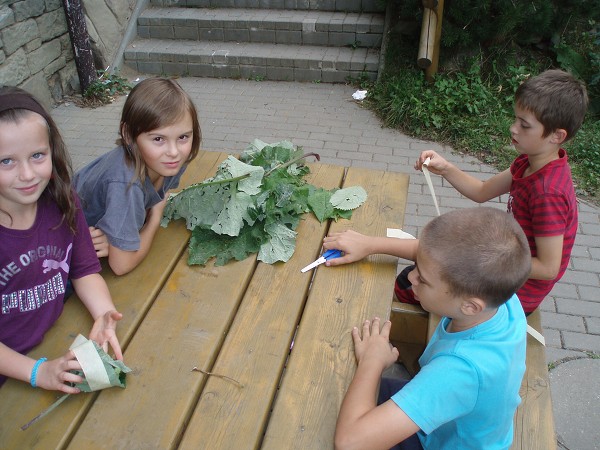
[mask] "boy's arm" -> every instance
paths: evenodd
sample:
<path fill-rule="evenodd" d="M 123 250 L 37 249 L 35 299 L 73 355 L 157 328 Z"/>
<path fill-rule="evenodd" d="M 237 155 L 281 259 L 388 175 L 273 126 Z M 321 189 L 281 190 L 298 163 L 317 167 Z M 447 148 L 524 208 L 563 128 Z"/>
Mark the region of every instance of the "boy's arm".
<path fill-rule="evenodd" d="M 395 238 L 367 236 L 352 230 L 347 230 L 340 233 L 334 233 L 324 238 L 323 245 L 323 249 L 338 249 L 345 253 L 342 257 L 329 260 L 325 263 L 328 266 L 335 266 L 358 261 L 371 254 L 386 254 L 406 259 L 411 261 L 415 261 L 419 241 L 416 239 L 401 239 Z"/>
<path fill-rule="evenodd" d="M 148 212 L 147 220 L 140 231 L 140 248 L 136 251 L 125 251 L 111 245 L 109 245 L 108 258 L 109 265 L 116 275 L 123 275 L 129 272 L 142 262 L 149 252 L 155 235 L 159 227 L 162 216 L 167 199 L 166 198 L 152 207 Z"/>
<path fill-rule="evenodd" d="M 552 280 L 556 278 L 560 270 L 562 256 L 564 236 L 559 234 L 558 236 L 542 237 L 535 237 L 537 256 L 532 258 L 532 266 L 529 278 L 533 279 L 548 280 Z"/>
<path fill-rule="evenodd" d="M 367 320 L 363 325 L 363 335 L 362 340 L 356 326 L 352 332 L 358 364 L 356 372 L 342 403 L 336 427 L 335 438 L 335 449 L 387 449 L 400 442 L 418 431 L 418 427 L 395 403 L 390 400 L 379 406 L 375 405 L 382 371 L 398 359 L 398 351 L 389 344 L 390 321 L 385 321 L 380 333 L 379 325 L 381 321 L 376 317 L 371 325 Z"/>
<path fill-rule="evenodd" d="M 107 352 L 109 343 L 112 348 L 118 360 L 123 360 L 121 348 L 116 335 L 116 329 L 117 321 L 121 320 L 122 314 L 117 311 L 113 303 L 106 283 L 100 274 L 96 273 L 72 280 L 75 291 L 94 319 L 94 324 L 90 333 L 89 338 L 95 341 Z"/>
<path fill-rule="evenodd" d="M 509 192 L 512 181 L 512 175 L 509 168 L 485 181 L 482 181 L 460 170 L 457 166 L 447 161 L 433 150 L 423 151 L 415 165 L 416 170 L 422 170 L 423 162 L 429 157 L 430 161 L 427 167 L 432 173 L 440 175 L 444 178 L 458 191 L 466 197 L 478 203 L 482 203 L 506 193 Z"/>

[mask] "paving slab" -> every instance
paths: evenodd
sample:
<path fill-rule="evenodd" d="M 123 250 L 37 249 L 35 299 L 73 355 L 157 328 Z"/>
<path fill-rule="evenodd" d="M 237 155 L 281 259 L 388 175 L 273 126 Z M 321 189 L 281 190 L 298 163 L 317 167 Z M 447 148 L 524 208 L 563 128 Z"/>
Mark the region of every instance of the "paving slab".
<path fill-rule="evenodd" d="M 552 388 L 553 409 L 558 443 L 563 448 L 571 450 L 585 450 L 600 449 L 600 359 L 581 358 L 567 361 L 552 369 L 549 376 Z"/>

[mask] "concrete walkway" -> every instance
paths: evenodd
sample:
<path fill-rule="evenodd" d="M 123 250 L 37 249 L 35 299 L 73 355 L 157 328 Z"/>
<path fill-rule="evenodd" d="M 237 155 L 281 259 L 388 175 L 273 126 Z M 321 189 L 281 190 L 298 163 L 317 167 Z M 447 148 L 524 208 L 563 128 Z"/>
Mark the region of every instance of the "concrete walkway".
<path fill-rule="evenodd" d="M 433 148 L 463 169 L 482 179 L 489 177 L 497 171 L 471 157 L 452 154 L 452 149 L 433 143 L 410 138 L 396 131 L 381 127 L 380 119 L 351 98 L 355 88 L 343 85 L 194 78 L 181 78 L 179 82 L 195 101 L 198 109 L 203 136 L 202 149 L 234 153 L 241 152 L 255 137 L 269 143 L 287 139 L 309 151 L 320 153 L 322 162 L 409 173 L 411 177 L 404 230 L 418 237 L 422 226 L 437 215 L 423 175 L 413 169 L 414 161 L 423 149 Z M 541 306 L 552 390 L 556 428 L 559 447 L 574 450 L 600 449 L 600 326 L 600 209 L 581 201 L 579 213 L 579 231 L 573 251 L 570 269 Z M 113 104 L 94 109 L 78 107 L 71 103 L 61 105 L 52 111 L 72 154 L 74 168 L 79 168 L 97 156 L 113 148 L 124 98 L 120 98 Z M 473 202 L 464 198 L 439 177 L 434 176 L 435 189 L 442 213 L 453 209 L 475 206 Z M 504 209 L 507 198 L 503 197 L 489 204 Z"/>

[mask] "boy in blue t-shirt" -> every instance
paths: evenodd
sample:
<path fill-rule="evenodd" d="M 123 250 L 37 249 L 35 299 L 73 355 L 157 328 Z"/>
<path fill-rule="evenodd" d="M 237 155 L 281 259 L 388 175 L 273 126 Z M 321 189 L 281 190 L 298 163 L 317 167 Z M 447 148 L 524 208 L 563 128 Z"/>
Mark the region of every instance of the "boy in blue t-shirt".
<path fill-rule="evenodd" d="M 356 326 L 352 331 L 358 367 L 342 404 L 336 429 L 335 444 L 337 449 L 355 448 L 387 449 L 399 443 L 415 441 L 427 449 L 457 448 L 464 449 L 509 449 L 513 438 L 513 416 L 520 401 L 519 390 L 525 369 L 526 343 L 526 323 L 523 310 L 515 293 L 528 278 L 531 265 L 531 257 L 527 240 L 520 226 L 511 215 L 492 208 L 475 208 L 454 211 L 435 218 L 424 228 L 413 258 L 417 266 L 409 276 L 416 297 L 427 311 L 441 315 L 442 319 L 419 361 L 421 371 L 402 388 L 378 406 L 377 394 L 382 372 L 397 360 L 399 352 L 388 343 L 391 324 L 388 320 L 380 328 L 380 320 L 364 321 L 361 333 Z"/>

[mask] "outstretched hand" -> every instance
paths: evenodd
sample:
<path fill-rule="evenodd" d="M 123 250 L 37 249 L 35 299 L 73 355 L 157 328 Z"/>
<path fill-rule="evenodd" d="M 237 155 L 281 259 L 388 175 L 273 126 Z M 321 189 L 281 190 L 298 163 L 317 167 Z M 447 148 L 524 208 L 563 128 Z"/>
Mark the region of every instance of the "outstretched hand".
<path fill-rule="evenodd" d="M 121 360 L 123 359 L 121 348 L 116 335 L 116 326 L 118 321 L 122 319 L 122 314 L 115 310 L 110 310 L 96 319 L 90 333 L 89 338 L 99 344 L 104 351 L 108 353 L 108 345 L 109 343 L 114 352 L 116 359 Z"/>
<path fill-rule="evenodd" d="M 66 354 L 59 358 L 41 363 L 38 369 L 36 385 L 44 389 L 60 391 L 69 394 L 76 394 L 81 391 L 77 388 L 65 383 L 80 383 L 84 381 L 82 377 L 71 372 L 71 370 L 82 370 L 80 365 L 73 352 L 69 350 Z"/>
<path fill-rule="evenodd" d="M 338 249 L 343 252 L 343 256 L 329 260 L 324 264 L 327 266 L 335 266 L 359 261 L 370 254 L 369 242 L 371 238 L 352 230 L 346 230 L 345 232 L 333 233 L 323 239 L 323 247 L 325 250 L 332 249 Z"/>
<path fill-rule="evenodd" d="M 449 165 L 449 163 L 441 156 L 436 152 L 432 150 L 424 150 L 421 154 L 415 164 L 414 168 L 417 170 L 422 171 L 423 164 L 427 158 L 431 158 L 427 166 L 428 170 L 432 173 L 438 175 L 442 175 Z"/>
<path fill-rule="evenodd" d="M 380 329 L 380 319 L 376 316 L 373 321 L 365 320 L 362 327 L 362 338 L 361 336 L 358 327 L 354 327 L 352 331 L 356 357 L 358 364 L 366 364 L 381 365 L 380 369 L 382 371 L 397 361 L 399 353 L 396 347 L 392 346 L 389 340 L 389 336 L 391 328 L 391 322 L 386 320 Z"/>

